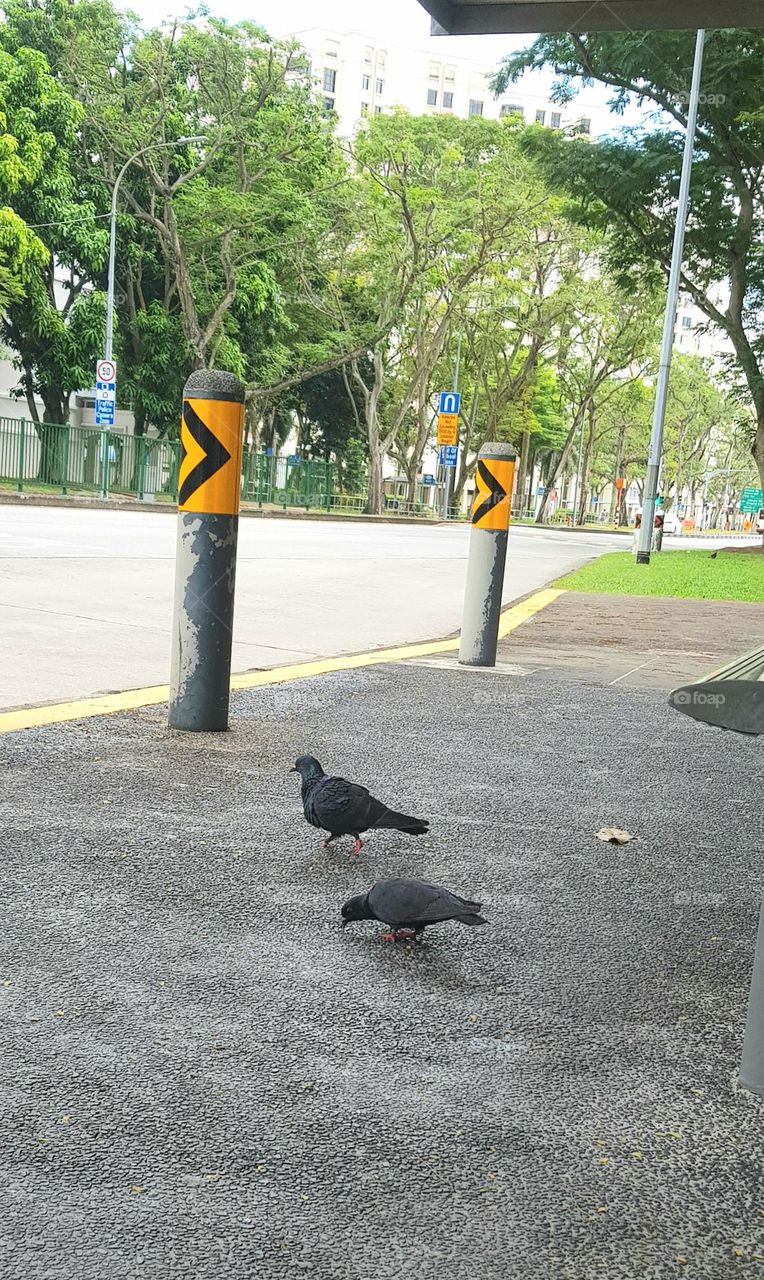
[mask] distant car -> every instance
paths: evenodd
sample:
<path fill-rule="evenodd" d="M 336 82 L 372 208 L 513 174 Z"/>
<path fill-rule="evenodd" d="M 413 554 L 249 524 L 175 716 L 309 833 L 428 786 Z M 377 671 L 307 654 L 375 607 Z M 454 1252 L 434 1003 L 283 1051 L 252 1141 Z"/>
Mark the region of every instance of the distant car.
<path fill-rule="evenodd" d="M 670 512 L 664 516 L 663 534 L 674 535 L 680 534 L 682 530 L 682 521 L 675 512 Z"/>

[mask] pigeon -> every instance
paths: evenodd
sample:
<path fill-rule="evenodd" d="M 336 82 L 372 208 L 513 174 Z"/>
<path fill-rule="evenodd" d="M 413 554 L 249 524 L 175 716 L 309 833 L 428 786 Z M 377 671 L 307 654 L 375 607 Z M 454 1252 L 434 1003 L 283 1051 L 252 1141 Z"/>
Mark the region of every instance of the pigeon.
<path fill-rule="evenodd" d="M 353 835 L 356 841 L 350 856 L 357 856 L 363 846 L 359 833 L 372 828 L 384 828 L 397 830 L 416 836 L 428 833 L 429 822 L 390 809 L 370 794 L 366 788 L 339 777 L 327 777 L 319 762 L 313 756 L 303 755 L 298 758 L 292 771 L 301 774 L 301 792 L 305 817 L 308 823 L 329 832 L 329 837 L 322 842 L 322 847 L 326 848 L 341 835 Z"/>
<path fill-rule="evenodd" d="M 389 879 L 379 881 L 365 894 L 356 895 L 348 900 L 341 909 L 344 928 L 353 921 L 375 919 L 390 926 L 391 932 L 382 935 L 383 941 L 417 940 L 427 925 L 454 920 L 472 927 L 488 922 L 480 913 L 482 904 L 459 896 L 445 888 L 410 879 Z"/>

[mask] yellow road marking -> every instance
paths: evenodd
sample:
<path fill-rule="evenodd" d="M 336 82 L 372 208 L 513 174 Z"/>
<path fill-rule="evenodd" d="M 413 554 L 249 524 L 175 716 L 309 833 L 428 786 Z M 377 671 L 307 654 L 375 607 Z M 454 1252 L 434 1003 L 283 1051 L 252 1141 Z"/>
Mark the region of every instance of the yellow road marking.
<path fill-rule="evenodd" d="M 231 677 L 231 690 L 243 690 L 269 686 L 341 671 L 429 656 L 459 650 L 459 636 L 439 641 L 429 641 L 352 655 L 343 655 L 260 671 L 242 673 Z M 114 714 L 167 703 L 169 699 L 169 686 L 163 685 L 130 690 L 71 702 L 33 707 L 12 711 L 0 712 L 0 735 L 26 729 Z M 562 594 L 562 589 L 549 588 L 538 592 L 502 613 L 499 628 L 499 638 L 503 638 Z"/>

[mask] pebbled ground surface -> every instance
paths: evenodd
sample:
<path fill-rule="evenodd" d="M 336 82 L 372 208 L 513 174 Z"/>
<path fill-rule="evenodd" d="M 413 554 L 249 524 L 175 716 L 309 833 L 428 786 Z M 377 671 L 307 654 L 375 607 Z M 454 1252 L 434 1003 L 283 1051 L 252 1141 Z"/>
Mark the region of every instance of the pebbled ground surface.
<path fill-rule="evenodd" d="M 764 1265 L 764 1103 L 735 1089 L 761 884 L 763 750 L 759 742 L 713 732 L 669 711 L 663 693 L 532 674 L 495 674 L 408 666 L 371 668 L 236 696 L 230 735 L 172 736 L 154 711 L 0 737 L 3 789 L 0 900 L 0 1245 L 2 1280 L 273 1280 L 307 1275 L 352 1280 L 415 1275 L 422 1280 L 598 1280 L 760 1276 Z M 303 821 L 291 761 L 302 750 L 314 751 L 328 769 L 371 783 L 379 796 L 433 821 L 428 838 L 376 834 L 354 865 L 343 848 L 326 853 Z M 374 924 L 338 929 L 340 902 L 382 875 L 420 874 L 483 899 L 490 926 L 433 929 L 420 949 L 379 943 Z M 593 833 L 614 823 L 639 837 L 623 849 L 599 843 Z"/>

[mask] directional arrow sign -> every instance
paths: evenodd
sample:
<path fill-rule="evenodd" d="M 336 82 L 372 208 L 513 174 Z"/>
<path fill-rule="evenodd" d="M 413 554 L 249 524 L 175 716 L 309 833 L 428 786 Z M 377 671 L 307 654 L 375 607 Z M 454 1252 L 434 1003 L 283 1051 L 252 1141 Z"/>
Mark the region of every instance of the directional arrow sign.
<path fill-rule="evenodd" d="M 181 452 L 178 505 L 179 510 L 212 514 L 237 514 L 239 506 L 243 406 L 233 402 L 213 400 L 188 399 L 184 401 L 181 429 Z"/>
<path fill-rule="evenodd" d="M 506 530 L 509 526 L 510 504 L 514 473 L 514 461 L 507 459 L 489 459 L 479 459 L 476 475 L 476 490 L 472 514 L 472 524 L 482 529 L 498 531 Z"/>

